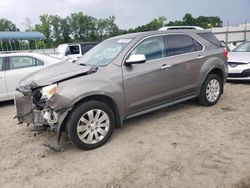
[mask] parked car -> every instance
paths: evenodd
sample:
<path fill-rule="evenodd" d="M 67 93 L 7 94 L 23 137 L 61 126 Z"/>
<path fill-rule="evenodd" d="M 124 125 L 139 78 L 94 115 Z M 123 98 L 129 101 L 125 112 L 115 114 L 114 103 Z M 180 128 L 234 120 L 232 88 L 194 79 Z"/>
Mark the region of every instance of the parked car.
<path fill-rule="evenodd" d="M 250 41 L 246 41 L 238 46 L 236 49 L 231 52 L 229 52 L 228 61 L 228 69 L 229 73 L 228 76 L 228 80 L 250 80 Z"/>
<path fill-rule="evenodd" d="M 56 49 L 55 57 L 62 58 L 60 59 L 74 61 L 81 57 L 84 54 L 89 50 L 94 47 L 94 46 L 98 44 L 98 42 L 83 42 L 81 43 L 75 43 L 63 44 L 59 45 Z"/>
<path fill-rule="evenodd" d="M 211 32 L 203 30 L 173 30 L 169 31 L 155 31 L 123 35 L 108 39 L 99 44 L 89 51 L 74 64 L 64 63 L 44 69 L 22 80 L 18 89 L 24 95 L 16 98 L 17 115 L 19 123 L 32 123 L 36 125 L 42 125 L 46 124 L 57 130 L 59 140 L 61 131 L 65 129 L 69 137 L 76 146 L 82 149 L 94 149 L 104 144 L 110 137 L 115 126 L 122 126 L 124 120 L 184 101 L 194 98 L 198 98 L 201 105 L 210 106 L 217 103 L 223 91 L 223 87 L 227 77 L 227 53 Z"/>
<path fill-rule="evenodd" d="M 17 94 L 16 88 L 18 85 L 19 81 L 29 74 L 47 66 L 60 62 L 61 60 L 59 59 L 44 55 L 35 53 L 11 53 L 9 54 L 0 54 L 0 101 L 4 101 L 13 99 L 14 95 Z"/>
<path fill-rule="evenodd" d="M 160 28 L 159 31 L 169 30 L 184 29 L 189 29 L 200 30 L 204 30 L 204 29 L 198 26 L 167 26 Z"/>

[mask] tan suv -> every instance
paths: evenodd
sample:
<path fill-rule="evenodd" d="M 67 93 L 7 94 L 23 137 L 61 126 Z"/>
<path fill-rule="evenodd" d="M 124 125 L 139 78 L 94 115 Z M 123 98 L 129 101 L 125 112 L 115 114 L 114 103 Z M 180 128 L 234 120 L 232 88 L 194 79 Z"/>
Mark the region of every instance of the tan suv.
<path fill-rule="evenodd" d="M 170 30 L 168 31 L 158 31 L 130 34 L 107 39 L 90 50 L 74 64 L 65 62 L 42 70 L 30 75 L 20 82 L 18 89 L 24 95 L 16 98 L 17 117 L 20 123 L 32 123 L 37 126 L 44 125 L 49 125 L 52 129 L 57 131 L 59 141 L 61 131 L 66 130 L 69 137 L 76 146 L 82 149 L 93 149 L 102 145 L 109 139 L 115 126 L 122 126 L 124 120 L 197 97 L 200 104 L 208 106 L 216 104 L 223 92 L 223 87 L 227 77 L 227 53 L 212 33 L 204 30 Z"/>

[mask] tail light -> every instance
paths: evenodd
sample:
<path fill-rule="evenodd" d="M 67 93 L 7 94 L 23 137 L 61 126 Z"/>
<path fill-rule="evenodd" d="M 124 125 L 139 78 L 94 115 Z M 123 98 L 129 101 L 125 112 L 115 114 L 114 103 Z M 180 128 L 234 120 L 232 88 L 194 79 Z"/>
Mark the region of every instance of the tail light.
<path fill-rule="evenodd" d="M 225 58 L 229 59 L 228 58 L 228 52 L 225 48 L 223 52 Z"/>

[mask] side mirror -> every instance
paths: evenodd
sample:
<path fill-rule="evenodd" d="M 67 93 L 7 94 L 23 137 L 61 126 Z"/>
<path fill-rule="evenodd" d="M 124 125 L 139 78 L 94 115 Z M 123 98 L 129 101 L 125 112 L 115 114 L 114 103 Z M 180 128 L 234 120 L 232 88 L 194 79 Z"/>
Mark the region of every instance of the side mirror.
<path fill-rule="evenodd" d="M 126 65 L 137 64 L 141 64 L 146 62 L 146 58 L 144 54 L 133 54 L 135 55 L 131 55 L 125 62 Z"/>

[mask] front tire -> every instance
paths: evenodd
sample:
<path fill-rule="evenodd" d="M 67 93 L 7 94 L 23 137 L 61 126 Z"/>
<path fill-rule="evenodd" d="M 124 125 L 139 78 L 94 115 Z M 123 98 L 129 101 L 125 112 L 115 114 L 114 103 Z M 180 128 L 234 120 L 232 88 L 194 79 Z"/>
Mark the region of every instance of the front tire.
<path fill-rule="evenodd" d="M 218 75 L 214 74 L 209 74 L 205 80 L 202 86 L 199 98 L 198 99 L 199 103 L 204 106 L 211 106 L 216 104 L 219 100 L 221 96 L 223 90 L 223 86 L 221 78 Z"/>
<path fill-rule="evenodd" d="M 85 150 L 89 150 L 94 149 L 101 146 L 106 143 L 112 134 L 114 127 L 115 121 L 114 114 L 110 107 L 106 104 L 102 102 L 98 101 L 88 101 L 82 103 L 74 108 L 69 115 L 66 126 L 67 126 L 67 132 L 69 137 L 73 143 L 75 145 L 79 148 Z"/>

